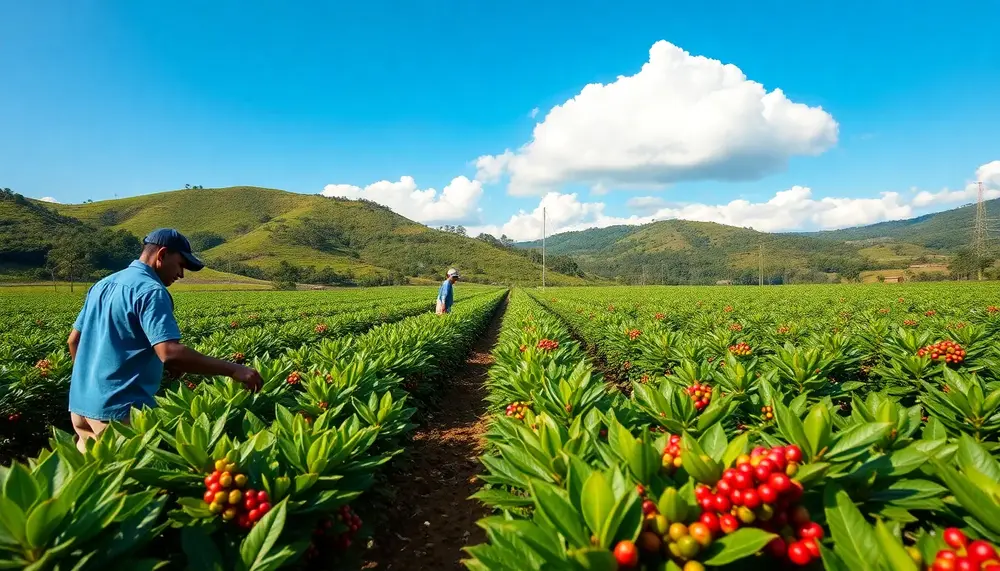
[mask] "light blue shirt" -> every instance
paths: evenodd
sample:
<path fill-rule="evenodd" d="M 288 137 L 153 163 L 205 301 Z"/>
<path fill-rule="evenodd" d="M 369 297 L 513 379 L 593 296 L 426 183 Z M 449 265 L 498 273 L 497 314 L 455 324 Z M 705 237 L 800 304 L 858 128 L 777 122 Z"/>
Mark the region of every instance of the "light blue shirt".
<path fill-rule="evenodd" d="M 439 289 L 437 301 L 445 303 L 445 311 L 450 311 L 453 303 L 453 285 L 450 280 L 446 279 L 442 284 Z"/>
<path fill-rule="evenodd" d="M 68 410 L 84 417 L 102 421 L 128 418 L 130 407 L 155 406 L 154 395 L 159 389 L 163 373 L 163 364 L 152 347 L 161 342 L 180 339 L 180 332 L 173 314 L 173 301 L 165 286 L 152 268 L 139 261 L 133 261 L 128 267 L 101 280 L 92 286 L 74 326 L 81 334 L 72 374 Z"/>

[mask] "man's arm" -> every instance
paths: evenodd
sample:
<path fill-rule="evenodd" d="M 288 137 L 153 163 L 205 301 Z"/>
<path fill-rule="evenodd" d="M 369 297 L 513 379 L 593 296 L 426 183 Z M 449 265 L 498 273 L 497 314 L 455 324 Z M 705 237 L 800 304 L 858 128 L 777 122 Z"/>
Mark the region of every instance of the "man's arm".
<path fill-rule="evenodd" d="M 74 328 L 71 332 L 67 342 L 72 361 L 75 362 L 75 360 L 80 341 L 81 335 L 80 331 Z"/>
<path fill-rule="evenodd" d="M 230 377 L 246 386 L 251 390 L 259 389 L 263 381 L 258 372 L 252 368 L 204 355 L 176 341 L 165 341 L 152 346 L 160 359 L 168 369 L 181 373 L 185 372 L 204 375 L 222 375 Z"/>

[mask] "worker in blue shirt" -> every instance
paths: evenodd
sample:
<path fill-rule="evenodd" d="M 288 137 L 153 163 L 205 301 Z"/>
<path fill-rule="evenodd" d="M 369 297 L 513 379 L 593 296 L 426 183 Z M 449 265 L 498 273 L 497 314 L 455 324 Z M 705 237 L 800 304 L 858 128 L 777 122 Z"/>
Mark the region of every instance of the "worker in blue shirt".
<path fill-rule="evenodd" d="M 181 335 L 173 313 L 173 300 L 166 288 L 184 276 L 184 270 L 198 271 L 205 266 L 192 252 L 189 241 L 175 229 L 157 229 L 146 236 L 140 257 L 126 268 L 99 281 L 91 287 L 68 339 L 69 350 L 73 363 L 69 400 L 69 409 L 81 452 L 86 451 L 86 439 L 97 437 L 111 420 L 127 422 L 133 407 L 155 406 L 154 396 L 160 387 L 164 366 L 174 373 L 229 376 L 254 391 L 263 383 L 259 373 L 252 368 L 206 356 L 181 344 Z"/>
<path fill-rule="evenodd" d="M 454 269 L 449 269 L 447 273 L 447 278 L 441 285 L 438 292 L 436 307 L 436 314 L 450 313 L 453 302 L 453 285 L 460 277 L 458 271 Z"/>

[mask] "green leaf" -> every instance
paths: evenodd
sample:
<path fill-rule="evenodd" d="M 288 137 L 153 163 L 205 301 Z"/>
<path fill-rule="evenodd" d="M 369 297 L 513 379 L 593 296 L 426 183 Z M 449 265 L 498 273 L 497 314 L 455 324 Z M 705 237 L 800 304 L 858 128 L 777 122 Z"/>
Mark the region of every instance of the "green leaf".
<path fill-rule="evenodd" d="M 28 516 L 26 526 L 26 538 L 29 545 L 35 549 L 40 549 L 47 545 L 66 516 L 65 506 L 55 498 L 44 501 L 35 506 Z"/>
<path fill-rule="evenodd" d="M 958 503 L 982 523 L 995 533 L 1000 533 L 1000 507 L 995 500 L 985 493 L 966 478 L 952 469 L 946 466 L 934 458 L 931 462 L 941 480 L 951 491 Z"/>
<path fill-rule="evenodd" d="M 610 485 L 602 473 L 594 471 L 584 485 L 581 500 L 581 506 L 585 521 L 592 532 L 596 533 L 601 531 L 605 522 L 614 507 L 615 503 Z"/>
<path fill-rule="evenodd" d="M 803 429 L 807 439 L 814 454 L 819 454 L 823 449 L 828 447 L 830 441 L 832 428 L 832 420 L 829 411 L 823 403 L 817 403 L 812 407 L 803 424 Z"/>
<path fill-rule="evenodd" d="M 966 471 L 971 467 L 994 482 L 1000 482 L 1000 464 L 977 442 L 972 437 L 967 434 L 962 434 L 958 443 L 957 461 L 962 470 Z"/>
<path fill-rule="evenodd" d="M 223 571 L 225 567 L 221 554 L 209 534 L 211 530 L 209 526 L 202 527 L 184 527 L 181 532 L 182 548 L 187 557 L 187 567 L 192 571 Z"/>
<path fill-rule="evenodd" d="M 850 567 L 834 552 L 824 546 L 821 542 L 816 542 L 819 546 L 824 569 L 827 571 L 852 571 Z"/>
<path fill-rule="evenodd" d="M 721 423 L 715 423 L 699 438 L 699 443 L 706 454 L 717 461 L 723 460 L 722 459 L 727 447 L 727 442 L 726 435 Z"/>
<path fill-rule="evenodd" d="M 893 571 L 919 571 L 918 567 L 899 540 L 890 531 L 885 525 L 881 519 L 876 521 L 875 531 L 875 535 L 880 547 L 880 553 Z"/>
<path fill-rule="evenodd" d="M 590 545 L 589 537 L 586 533 L 581 522 L 581 517 L 573 508 L 563 489 L 537 480 L 530 480 L 529 487 L 535 500 L 536 510 L 561 534 L 573 545 L 580 547 Z"/>
<path fill-rule="evenodd" d="M 723 467 L 727 467 L 732 466 L 740 455 L 747 454 L 749 450 L 749 433 L 744 432 L 729 442 L 723 455 L 722 460 Z"/>
<path fill-rule="evenodd" d="M 588 571 L 614 571 L 619 568 L 612 552 L 606 549 L 589 547 L 573 552 L 573 561 L 578 564 L 577 568 Z"/>
<path fill-rule="evenodd" d="M 23 511 L 27 512 L 34 503 L 39 493 L 38 487 L 30 473 L 24 465 L 19 463 L 14 463 L 10 468 L 5 482 L 3 488 L 3 496 L 10 499 L 16 503 Z"/>
<path fill-rule="evenodd" d="M 825 454 L 824 459 L 833 462 L 843 462 L 854 458 L 865 451 L 873 444 L 888 435 L 894 426 L 890 423 L 865 423 L 867 424 L 856 425 L 838 435 L 839 437 L 831 449 Z"/>
<path fill-rule="evenodd" d="M 755 554 L 762 549 L 773 539 L 778 536 L 758 528 L 743 527 L 732 533 L 712 542 L 706 553 L 705 565 L 721 566 Z"/>
<path fill-rule="evenodd" d="M 805 485 L 820 479 L 826 474 L 830 467 L 830 464 L 823 462 L 815 462 L 801 465 L 794 477 L 794 479 Z"/>
<path fill-rule="evenodd" d="M 797 444 L 802 450 L 806 458 L 812 458 L 815 452 L 812 449 L 801 421 L 794 413 L 779 400 L 775 400 L 773 405 L 778 428 L 788 443 Z"/>
<path fill-rule="evenodd" d="M 282 532 L 285 524 L 287 504 L 287 500 L 283 500 L 276 505 L 261 519 L 256 523 L 240 546 L 240 555 L 243 562 L 251 571 L 266 559 L 270 550 L 278 539 Z"/>
<path fill-rule="evenodd" d="M 829 484 L 825 490 L 824 503 L 827 523 L 837 547 L 837 553 L 852 570 L 877 570 L 878 546 L 874 533 L 845 490 L 834 484 Z"/>
<path fill-rule="evenodd" d="M 25 535 L 26 517 L 24 512 L 17 503 L 5 496 L 0 496 L 0 539 L 2 543 L 9 544 L 22 544 L 26 542 Z"/>

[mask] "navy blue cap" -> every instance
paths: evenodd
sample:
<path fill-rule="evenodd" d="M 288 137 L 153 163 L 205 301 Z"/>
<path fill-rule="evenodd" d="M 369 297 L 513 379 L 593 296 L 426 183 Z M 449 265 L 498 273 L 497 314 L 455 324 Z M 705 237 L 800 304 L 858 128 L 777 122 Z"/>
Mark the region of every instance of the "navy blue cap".
<path fill-rule="evenodd" d="M 186 261 L 185 268 L 191 271 L 199 271 L 204 267 L 204 263 L 193 254 L 188 239 L 175 229 L 165 228 L 152 230 L 143 240 L 143 244 L 151 244 L 165 247 L 172 251 L 180 253 Z"/>

